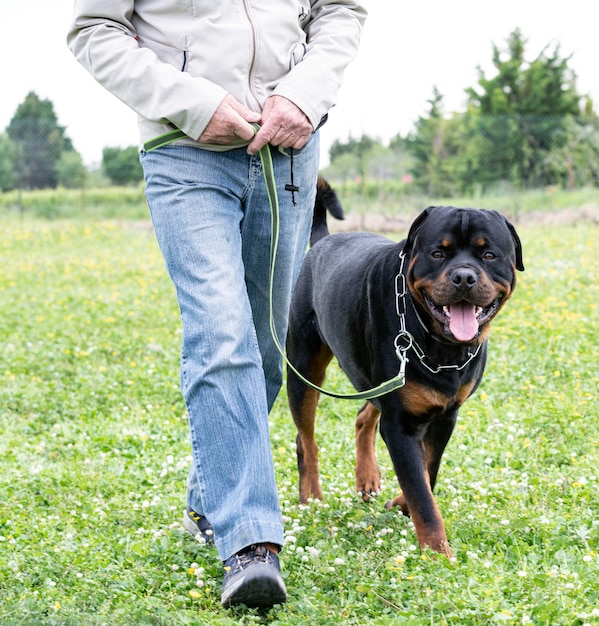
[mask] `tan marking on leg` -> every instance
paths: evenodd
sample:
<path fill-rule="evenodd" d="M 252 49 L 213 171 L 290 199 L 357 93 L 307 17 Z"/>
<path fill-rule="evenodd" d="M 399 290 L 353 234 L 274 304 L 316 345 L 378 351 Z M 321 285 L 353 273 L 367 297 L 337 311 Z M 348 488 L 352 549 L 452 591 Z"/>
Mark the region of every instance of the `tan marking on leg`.
<path fill-rule="evenodd" d="M 305 503 L 309 498 L 322 499 L 322 494 L 319 477 L 318 446 L 315 437 L 315 426 L 316 412 L 320 393 L 307 385 L 298 414 L 294 415 L 294 420 L 298 430 L 297 445 L 298 468 L 300 477 L 300 503 Z M 325 376 L 326 368 L 332 357 L 332 352 L 324 345 L 312 361 L 308 378 L 318 386 L 322 386 Z"/>
<path fill-rule="evenodd" d="M 377 429 L 380 413 L 371 403 L 367 402 L 358 413 L 355 424 L 356 458 L 356 490 L 362 494 L 363 501 L 369 501 L 372 494 L 377 494 L 380 490 L 380 472 L 376 458 L 375 445 Z"/>
<path fill-rule="evenodd" d="M 410 506 L 404 494 L 403 493 L 387 503 L 386 508 L 389 509 L 395 506 L 399 506 L 405 515 L 409 515 L 412 519 L 419 544 L 421 548 L 427 547 L 432 550 L 451 558 L 453 555 L 448 542 L 443 520 L 429 485 L 427 497 L 429 499 L 433 514 L 432 519 L 424 520 L 419 513 L 416 506 Z M 427 484 L 429 484 L 427 473 Z"/>
<path fill-rule="evenodd" d="M 388 510 L 394 507 L 399 507 L 405 516 L 410 517 L 410 514 L 406 499 L 403 493 L 400 494 L 388 502 L 385 507 Z"/>

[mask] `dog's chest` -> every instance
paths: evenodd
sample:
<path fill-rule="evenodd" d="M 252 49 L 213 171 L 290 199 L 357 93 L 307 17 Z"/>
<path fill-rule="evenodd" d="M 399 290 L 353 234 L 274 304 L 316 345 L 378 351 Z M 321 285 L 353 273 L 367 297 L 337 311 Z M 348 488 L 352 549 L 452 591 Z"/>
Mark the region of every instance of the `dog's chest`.
<path fill-rule="evenodd" d="M 459 408 L 471 394 L 476 385 L 477 380 L 468 379 L 459 381 L 459 385 L 450 387 L 440 390 L 419 382 L 409 381 L 398 391 L 403 407 L 413 416 L 425 420 L 431 419 L 450 410 Z"/>

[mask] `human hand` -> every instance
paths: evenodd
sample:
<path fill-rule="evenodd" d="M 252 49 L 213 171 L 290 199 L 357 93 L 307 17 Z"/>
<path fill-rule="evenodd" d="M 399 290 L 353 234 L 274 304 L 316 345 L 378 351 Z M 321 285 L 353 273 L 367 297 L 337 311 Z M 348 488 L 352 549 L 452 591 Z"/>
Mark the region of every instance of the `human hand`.
<path fill-rule="evenodd" d="M 263 109 L 260 122 L 261 128 L 247 148 L 248 154 L 256 154 L 265 145 L 269 143 L 274 146 L 281 146 L 285 148 L 301 149 L 313 132 L 313 128 L 310 122 L 302 110 L 289 100 L 281 96 L 274 95 L 268 98 Z"/>
<path fill-rule="evenodd" d="M 252 111 L 239 102 L 232 94 L 227 94 L 219 106 L 198 140 L 199 142 L 204 143 L 222 144 L 225 145 L 233 143 L 240 139 L 249 140 L 254 136 L 255 132 L 251 124 L 259 121 L 261 117 L 259 113 Z"/>

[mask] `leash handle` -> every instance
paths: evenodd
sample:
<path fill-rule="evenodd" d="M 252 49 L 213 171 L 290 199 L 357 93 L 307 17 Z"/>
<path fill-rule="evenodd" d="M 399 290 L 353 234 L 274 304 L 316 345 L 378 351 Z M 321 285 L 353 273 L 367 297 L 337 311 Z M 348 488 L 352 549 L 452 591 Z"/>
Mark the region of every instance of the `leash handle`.
<path fill-rule="evenodd" d="M 273 162 L 268 143 L 260 149 L 259 154 L 271 212 L 271 236 L 270 259 L 269 292 L 269 319 L 271 332 L 274 343 L 288 366 L 302 382 L 318 392 L 334 398 L 368 400 L 376 398 L 398 389 L 405 385 L 405 366 L 408 358 L 401 359 L 400 368 L 398 375 L 369 390 L 348 394 L 339 393 L 327 390 L 313 383 L 303 376 L 289 360 L 279 341 L 275 325 L 273 307 L 273 294 L 274 274 L 279 235 L 279 206 L 275 180 Z M 253 124 L 255 131 L 259 130 L 259 125 Z"/>

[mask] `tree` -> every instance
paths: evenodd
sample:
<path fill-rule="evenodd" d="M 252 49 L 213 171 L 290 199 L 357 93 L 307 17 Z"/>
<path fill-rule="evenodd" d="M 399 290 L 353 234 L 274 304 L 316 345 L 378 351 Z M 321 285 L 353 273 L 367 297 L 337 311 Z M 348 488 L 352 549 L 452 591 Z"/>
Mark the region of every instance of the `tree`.
<path fill-rule="evenodd" d="M 6 134 L 0 134 L 0 191 L 8 191 L 16 187 L 17 181 L 15 163 L 15 151 L 13 143 Z"/>
<path fill-rule="evenodd" d="M 58 182 L 57 165 L 63 150 L 74 150 L 71 141 L 66 137 L 64 128 L 59 126 L 53 105 L 50 100 L 41 100 L 34 92 L 30 92 L 18 107 L 7 128 L 7 133 L 15 146 L 17 171 L 19 187 L 27 189 L 36 189 L 50 187 L 55 188 Z"/>
<path fill-rule="evenodd" d="M 420 117 L 416 123 L 415 129 L 408 137 L 408 144 L 411 149 L 414 160 L 411 170 L 416 185 L 426 192 L 428 196 L 447 196 L 452 195 L 457 191 L 458 181 L 456 174 L 460 164 L 458 157 L 462 151 L 461 132 L 461 118 L 456 115 L 448 118 L 443 115 L 443 96 L 434 86 L 432 98 L 428 102 L 430 106 L 428 116 Z"/>
<path fill-rule="evenodd" d="M 329 150 L 329 156 L 331 163 L 337 158 L 345 154 L 351 154 L 359 158 L 360 155 L 365 153 L 375 145 L 378 141 L 364 134 L 358 139 L 354 139 L 351 135 L 346 143 L 335 140 L 332 144 Z"/>
<path fill-rule="evenodd" d="M 547 178 L 554 180 L 562 186 L 568 188 L 590 185 L 599 186 L 599 123 L 590 121 L 583 124 L 570 117 L 567 121 L 564 128 L 564 140 L 563 145 L 548 152 L 539 167 Z"/>
<path fill-rule="evenodd" d="M 143 171 L 139 159 L 139 151 L 137 147 L 134 146 L 126 148 L 120 148 L 108 147 L 103 150 L 102 168 L 106 175 L 114 185 L 121 185 L 134 184 L 143 180 Z"/>
<path fill-rule="evenodd" d="M 466 124 L 469 128 L 470 138 L 479 145 L 473 160 L 474 167 L 473 174 L 481 180 L 509 180 L 518 185 L 530 186 L 550 183 L 546 170 L 542 165 L 549 151 L 562 147 L 566 136 L 564 129 L 567 118 L 581 114 L 581 98 L 576 89 L 576 76 L 568 66 L 570 57 L 562 57 L 559 45 L 545 47 L 538 56 L 528 63 L 525 57 L 526 41 L 518 28 L 507 39 L 507 48 L 502 50 L 493 44 L 493 64 L 497 73 L 489 79 L 479 67 L 478 87 L 466 89 L 469 101 Z"/>
<path fill-rule="evenodd" d="M 88 173 L 80 154 L 73 150 L 63 151 L 63 152 L 57 164 L 57 171 L 58 183 L 65 188 L 83 188 Z"/>

